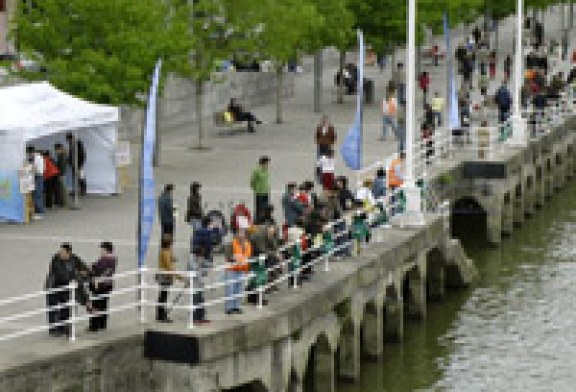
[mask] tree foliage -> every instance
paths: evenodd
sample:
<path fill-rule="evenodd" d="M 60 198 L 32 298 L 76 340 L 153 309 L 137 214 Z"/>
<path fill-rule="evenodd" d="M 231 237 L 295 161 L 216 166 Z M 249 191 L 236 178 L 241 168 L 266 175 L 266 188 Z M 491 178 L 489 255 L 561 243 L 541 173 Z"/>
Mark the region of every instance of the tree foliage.
<path fill-rule="evenodd" d="M 20 50 L 42 64 L 47 70 L 47 75 L 27 74 L 22 76 L 31 79 L 45 77 L 56 86 L 75 95 L 100 103 L 111 104 L 139 104 L 137 94 L 147 91 L 151 74 L 157 59 L 162 56 L 170 66 L 175 64 L 174 57 L 187 52 L 191 46 L 187 16 L 181 6 L 176 7 L 171 1 L 143 0 L 43 0 L 41 6 L 19 13 L 15 19 L 13 32 Z"/>

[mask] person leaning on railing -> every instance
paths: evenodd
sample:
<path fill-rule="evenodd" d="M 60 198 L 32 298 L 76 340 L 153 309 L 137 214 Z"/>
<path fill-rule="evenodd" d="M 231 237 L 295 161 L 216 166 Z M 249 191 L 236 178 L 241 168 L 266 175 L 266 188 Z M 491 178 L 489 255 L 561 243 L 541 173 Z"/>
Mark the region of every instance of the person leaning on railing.
<path fill-rule="evenodd" d="M 82 304 L 85 303 L 86 296 L 83 288 L 85 280 L 88 274 L 88 269 L 78 256 L 72 253 L 72 246 L 68 243 L 62 243 L 58 252 L 53 257 L 49 269 L 45 285 L 45 290 L 51 290 L 60 289 L 47 294 L 47 298 L 49 331 L 50 336 L 55 336 L 68 335 L 70 331 L 68 321 L 70 317 L 71 309 L 69 305 L 70 297 L 70 289 L 68 286 L 74 281 L 78 282 L 78 287 L 75 293 L 76 300 Z"/>
<path fill-rule="evenodd" d="M 93 296 L 87 304 L 87 308 L 90 313 L 99 313 L 90 317 L 88 331 L 93 332 L 106 329 L 108 316 L 107 311 L 108 310 L 109 296 L 113 289 L 113 276 L 116 270 L 117 263 L 117 259 L 113 252 L 113 243 L 106 241 L 100 244 L 101 256 L 91 267 L 91 276 L 89 288 Z"/>
<path fill-rule="evenodd" d="M 226 287 L 225 292 L 226 299 L 225 302 L 225 312 L 229 315 L 234 313 L 241 314 L 242 294 L 244 290 L 244 281 L 245 275 L 249 270 L 249 262 L 253 253 L 252 246 L 246 235 L 247 223 L 240 220 L 239 228 L 234 237 L 227 253 L 226 259 L 229 264 L 226 269 L 225 274 Z"/>
<path fill-rule="evenodd" d="M 159 257 L 159 272 L 156 276 L 156 279 L 160 287 L 156 315 L 156 321 L 167 323 L 173 322 L 168 316 L 166 304 L 168 299 L 168 294 L 169 288 L 173 285 L 175 278 L 187 283 L 187 279 L 183 276 L 172 273 L 175 269 L 175 265 L 176 260 L 173 254 L 173 243 L 171 238 L 163 238 L 161 242 L 161 249 Z"/>

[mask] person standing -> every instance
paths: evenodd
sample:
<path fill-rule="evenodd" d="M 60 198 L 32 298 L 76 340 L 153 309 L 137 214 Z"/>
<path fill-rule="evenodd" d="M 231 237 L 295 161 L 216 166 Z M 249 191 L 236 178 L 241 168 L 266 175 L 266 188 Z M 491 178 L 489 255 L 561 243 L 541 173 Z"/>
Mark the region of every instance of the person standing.
<path fill-rule="evenodd" d="M 422 72 L 419 78 L 419 86 L 423 93 L 423 103 L 426 104 L 428 100 L 428 91 L 430 83 L 430 78 L 428 72 Z"/>
<path fill-rule="evenodd" d="M 169 289 L 173 284 L 175 279 L 186 281 L 186 279 L 182 276 L 174 273 L 176 260 L 173 254 L 172 239 L 168 238 L 163 238 L 161 242 L 161 247 L 158 266 L 159 272 L 157 275 L 157 281 L 160 287 L 156 311 L 156 321 L 166 323 L 171 323 L 172 321 L 168 316 L 167 302 Z"/>
<path fill-rule="evenodd" d="M 200 192 L 201 186 L 198 182 L 193 182 L 190 186 L 190 194 L 188 198 L 187 209 L 185 220 L 191 227 L 194 231 L 198 229 L 202 226 L 203 211 L 202 206 L 202 200 Z"/>
<path fill-rule="evenodd" d="M 337 136 L 333 125 L 329 120 L 328 116 L 324 115 L 321 120 L 316 130 L 315 140 L 317 147 L 317 158 L 327 154 L 328 151 L 333 150 L 333 147 L 337 140 Z"/>
<path fill-rule="evenodd" d="M 495 101 L 498 108 L 499 114 L 499 122 L 503 122 L 507 120 L 509 115 L 510 110 L 512 103 L 512 99 L 510 91 L 508 90 L 506 81 L 504 81 L 496 93 L 495 97 Z"/>
<path fill-rule="evenodd" d="M 86 151 L 83 142 L 75 137 L 72 133 L 66 133 L 66 140 L 68 144 L 68 162 L 72 170 L 73 181 L 74 185 L 74 192 L 78 192 L 75 188 L 78 182 L 80 194 L 81 196 L 85 196 L 87 191 L 87 186 L 84 171 L 84 167 L 86 160 Z"/>
<path fill-rule="evenodd" d="M 406 117 L 405 106 L 401 105 L 398 109 L 397 121 L 396 132 L 396 137 L 398 144 L 398 152 L 404 151 L 406 139 L 406 130 L 405 126 L 406 122 Z"/>
<path fill-rule="evenodd" d="M 50 156 L 49 151 L 43 151 L 42 156 L 44 163 L 44 174 L 45 206 L 47 209 L 51 209 L 56 203 L 56 199 L 58 184 L 58 179 L 59 173 L 58 169 L 56 165 Z"/>
<path fill-rule="evenodd" d="M 397 66 L 392 75 L 392 79 L 396 87 L 398 96 L 398 100 L 401 105 L 405 105 L 406 78 L 404 67 L 403 63 L 398 63 Z"/>
<path fill-rule="evenodd" d="M 113 277 L 117 267 L 117 259 L 113 252 L 113 243 L 106 241 L 100 244 L 100 249 L 101 253 L 100 257 L 91 267 L 91 275 L 90 290 L 93 296 L 87 307 L 90 313 L 97 313 L 90 317 L 88 331 L 93 332 L 100 330 L 105 330 L 107 327 L 108 314 L 107 313 L 109 301 L 109 296 L 113 288 Z"/>
<path fill-rule="evenodd" d="M 44 160 L 40 153 L 32 146 L 27 146 L 27 158 L 29 163 L 33 165 L 34 177 L 34 186 L 33 197 L 35 212 L 34 219 L 43 219 L 45 211 L 44 196 Z"/>
<path fill-rule="evenodd" d="M 405 155 L 402 151 L 399 156 L 392 161 L 388 170 L 389 187 L 393 190 L 401 187 L 404 181 L 405 161 Z"/>
<path fill-rule="evenodd" d="M 163 191 L 158 200 L 158 211 L 160 220 L 161 228 L 161 238 L 164 239 L 168 237 L 173 240 L 175 227 L 174 222 L 174 213 L 173 196 L 174 184 L 166 184 Z"/>
<path fill-rule="evenodd" d="M 65 181 L 66 177 L 68 157 L 61 143 L 56 143 L 54 146 L 56 154 L 56 159 L 55 161 L 58 172 L 56 190 L 56 205 L 60 207 L 65 207 L 67 204 L 67 190 Z"/>
<path fill-rule="evenodd" d="M 334 181 L 335 163 L 334 154 L 332 150 L 328 150 L 326 154 L 320 157 L 319 161 L 319 165 L 321 172 L 321 182 L 324 190 L 332 190 L 334 187 Z"/>
<path fill-rule="evenodd" d="M 254 195 L 255 203 L 254 216 L 256 220 L 263 213 L 265 208 L 270 203 L 270 191 L 271 189 L 269 179 L 269 166 L 270 158 L 267 156 L 262 156 L 259 160 L 258 168 L 256 167 L 251 176 L 250 185 Z"/>
<path fill-rule="evenodd" d="M 505 79 L 507 82 L 510 78 L 511 72 L 512 60 L 510 55 L 507 55 L 507 56 L 504 62 L 504 73 Z"/>
<path fill-rule="evenodd" d="M 434 126 L 442 126 L 442 115 L 444 108 L 444 98 L 440 97 L 439 93 L 435 91 L 435 94 L 431 101 L 431 107 L 435 123 Z"/>
<path fill-rule="evenodd" d="M 242 225 L 233 238 L 231 246 L 231 253 L 227 258 L 229 265 L 225 272 L 225 278 L 226 284 L 225 295 L 227 299 L 225 301 L 225 312 L 229 315 L 235 313 L 241 314 L 242 292 L 243 294 L 245 283 L 245 275 L 249 270 L 249 260 L 252 256 L 252 246 L 246 235 L 246 227 Z"/>
<path fill-rule="evenodd" d="M 383 129 L 382 139 L 384 142 L 387 138 L 388 131 L 388 127 L 390 127 L 393 133 L 396 134 L 396 126 L 398 107 L 398 103 L 396 99 L 395 94 L 393 89 L 388 89 L 386 96 L 382 103 Z"/>
<path fill-rule="evenodd" d="M 287 184 L 285 193 L 282 197 L 282 205 L 284 216 L 285 223 L 287 228 L 292 227 L 296 222 L 296 220 L 302 216 L 305 210 L 305 205 L 298 200 L 297 195 L 297 184 L 292 182 Z"/>
<path fill-rule="evenodd" d="M 70 297 L 70 290 L 67 286 L 73 281 L 79 282 L 79 286 L 76 292 L 79 293 L 83 292 L 81 283 L 87 275 L 87 266 L 81 261 L 79 257 L 72 253 L 72 246 L 68 243 L 62 243 L 58 252 L 52 258 L 49 269 L 46 288 L 52 290 L 58 290 L 48 294 L 47 302 L 50 307 L 48 311 L 49 333 L 52 336 L 68 335 L 70 330 L 68 322 L 70 317 L 71 309 L 69 305 Z M 82 302 L 82 296 L 76 295 L 77 302 Z"/>
<path fill-rule="evenodd" d="M 206 310 L 204 306 L 203 277 L 207 276 L 208 270 L 213 264 L 213 242 L 215 230 L 212 225 L 209 217 L 203 217 L 199 228 L 194 230 L 191 245 L 191 250 L 190 261 L 188 267 L 188 271 L 194 272 L 193 281 L 193 287 L 200 290 L 193 293 L 193 302 L 195 307 L 193 313 L 193 320 L 195 324 L 206 324 L 210 322 L 206 317 Z"/>
<path fill-rule="evenodd" d="M 386 172 L 384 168 L 378 168 L 371 190 L 374 198 L 377 200 L 385 197 L 387 192 L 387 185 Z"/>

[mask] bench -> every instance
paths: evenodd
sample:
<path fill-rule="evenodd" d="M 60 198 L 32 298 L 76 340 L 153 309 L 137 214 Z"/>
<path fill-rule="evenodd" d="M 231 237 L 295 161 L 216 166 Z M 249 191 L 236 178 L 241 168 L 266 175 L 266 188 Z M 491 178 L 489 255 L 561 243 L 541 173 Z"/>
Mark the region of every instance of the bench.
<path fill-rule="evenodd" d="M 228 121 L 226 115 L 227 111 L 214 112 L 213 117 L 214 125 L 217 127 L 224 128 L 232 130 L 242 127 L 247 129 L 247 124 L 243 121 Z"/>

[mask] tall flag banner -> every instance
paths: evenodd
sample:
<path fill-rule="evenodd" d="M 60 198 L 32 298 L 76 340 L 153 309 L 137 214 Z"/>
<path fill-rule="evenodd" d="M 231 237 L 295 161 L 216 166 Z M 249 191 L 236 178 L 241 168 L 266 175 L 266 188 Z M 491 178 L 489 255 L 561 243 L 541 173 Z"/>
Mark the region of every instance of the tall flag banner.
<path fill-rule="evenodd" d="M 139 191 L 139 211 L 138 234 L 138 266 L 143 267 L 144 265 L 154 221 L 156 205 L 153 161 L 154 149 L 156 141 L 156 112 L 158 92 L 158 88 L 162 65 L 162 61 L 160 58 L 156 64 L 149 93 L 146 112 L 145 125 L 142 137 L 142 146 L 140 168 Z"/>
<path fill-rule="evenodd" d="M 446 58 L 448 62 L 449 86 L 448 91 L 449 95 L 448 100 L 449 105 L 448 108 L 448 126 L 450 131 L 461 128 L 460 114 L 458 107 L 458 101 L 453 61 L 450 37 L 450 31 L 448 21 L 448 17 L 446 13 L 444 13 L 444 30 L 446 45 Z"/>
<path fill-rule="evenodd" d="M 363 116 L 364 92 L 364 75 L 365 53 L 365 47 L 363 33 L 358 29 L 359 50 L 357 90 L 357 105 L 355 118 L 341 147 L 341 154 L 347 167 L 354 170 L 361 170 L 362 166 L 362 138 Z"/>

